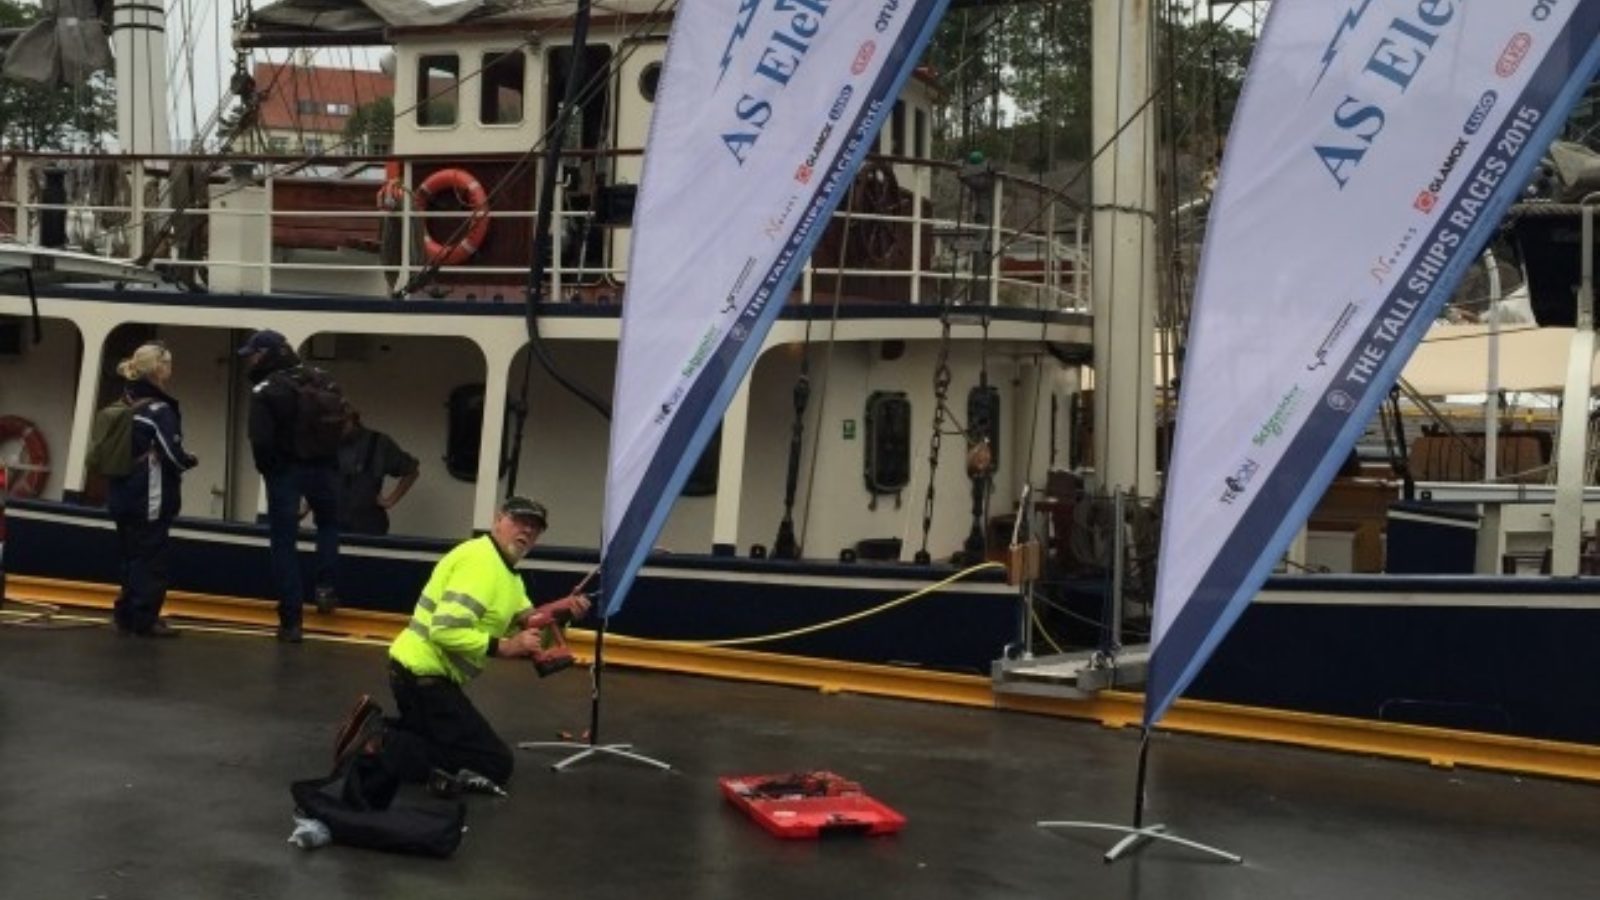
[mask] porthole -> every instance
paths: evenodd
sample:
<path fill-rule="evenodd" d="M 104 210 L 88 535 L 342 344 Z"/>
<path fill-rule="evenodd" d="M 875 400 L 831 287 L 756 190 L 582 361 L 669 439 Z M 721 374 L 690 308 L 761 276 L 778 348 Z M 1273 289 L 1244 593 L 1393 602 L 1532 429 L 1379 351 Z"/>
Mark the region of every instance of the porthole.
<path fill-rule="evenodd" d="M 656 97 L 662 65 L 660 62 L 651 62 L 641 72 L 638 79 L 638 89 L 643 99 L 647 102 L 653 103 Z"/>

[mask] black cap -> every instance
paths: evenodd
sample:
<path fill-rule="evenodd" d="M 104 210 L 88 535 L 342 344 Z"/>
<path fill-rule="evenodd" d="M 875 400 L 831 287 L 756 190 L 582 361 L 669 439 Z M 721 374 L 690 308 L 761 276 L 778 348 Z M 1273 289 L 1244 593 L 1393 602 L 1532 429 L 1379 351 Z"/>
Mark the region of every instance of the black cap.
<path fill-rule="evenodd" d="M 536 520 L 540 528 L 548 528 L 548 514 L 544 505 L 540 503 L 521 496 L 514 496 L 503 501 L 499 508 L 500 513 L 517 518 L 530 518 Z"/>
<path fill-rule="evenodd" d="M 286 349 L 288 346 L 288 342 L 284 335 L 277 331 L 269 329 L 263 329 L 255 332 L 237 351 L 239 356 L 248 356 L 254 353 L 262 351 Z"/>

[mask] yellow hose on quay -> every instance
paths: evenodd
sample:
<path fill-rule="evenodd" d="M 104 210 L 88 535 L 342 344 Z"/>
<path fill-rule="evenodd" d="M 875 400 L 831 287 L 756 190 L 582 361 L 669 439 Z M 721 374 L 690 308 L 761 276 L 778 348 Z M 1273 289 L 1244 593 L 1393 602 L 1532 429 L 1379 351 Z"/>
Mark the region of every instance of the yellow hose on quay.
<path fill-rule="evenodd" d="M 739 638 L 708 640 L 650 640 L 651 643 L 706 647 L 733 647 L 775 641 L 813 633 L 855 622 L 887 611 L 923 597 L 971 575 L 989 569 L 1004 569 L 1003 565 L 996 562 L 986 562 L 965 569 L 947 578 L 918 590 L 875 607 L 836 619 L 777 633 Z"/>

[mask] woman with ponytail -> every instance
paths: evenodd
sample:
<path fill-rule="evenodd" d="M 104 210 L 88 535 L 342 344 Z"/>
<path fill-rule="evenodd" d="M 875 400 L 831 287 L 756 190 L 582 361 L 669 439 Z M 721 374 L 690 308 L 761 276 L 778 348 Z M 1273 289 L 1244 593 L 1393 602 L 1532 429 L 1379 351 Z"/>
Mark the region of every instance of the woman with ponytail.
<path fill-rule="evenodd" d="M 110 478 L 107 507 L 116 524 L 122 555 L 122 584 L 113 612 L 118 634 L 151 637 L 176 637 L 179 633 L 159 616 L 167 588 L 168 538 L 172 521 L 181 509 L 180 475 L 199 461 L 183 447 L 179 403 L 166 392 L 173 370 L 171 352 L 160 342 L 148 342 L 119 364 L 116 371 L 127 382 L 122 402 L 131 408 L 131 449 L 133 464 L 128 474 Z"/>

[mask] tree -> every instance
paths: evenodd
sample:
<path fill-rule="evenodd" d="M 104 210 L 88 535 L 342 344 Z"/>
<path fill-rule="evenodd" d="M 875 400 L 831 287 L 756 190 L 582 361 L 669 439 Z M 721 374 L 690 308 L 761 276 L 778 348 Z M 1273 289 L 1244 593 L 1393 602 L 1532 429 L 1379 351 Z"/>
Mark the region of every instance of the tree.
<path fill-rule="evenodd" d="M 1003 106 L 999 101 L 1004 94 L 1003 33 L 1013 9 L 953 9 L 933 37 L 924 59 L 943 90 L 943 102 L 935 108 L 935 155 L 947 158 L 963 157 L 973 151 L 981 151 L 991 158 L 1006 158 L 1000 113 Z"/>
<path fill-rule="evenodd" d="M 945 142 L 940 155 L 955 157 L 980 149 L 992 160 L 1046 173 L 1066 161 L 1084 161 L 1093 154 L 1091 131 L 1092 86 L 1091 3 L 1081 0 L 1056 1 L 953 11 L 934 38 L 926 57 L 946 92 L 946 101 L 937 112 Z M 1152 108 L 1173 112 L 1172 124 L 1162 140 L 1178 150 L 1210 159 L 1227 128 L 1254 41 L 1249 32 L 1208 21 L 1194 21 L 1189 11 L 1177 6 L 1158 32 L 1156 84 L 1161 91 Z"/>
<path fill-rule="evenodd" d="M 1246 31 L 1213 21 L 1174 23 L 1170 107 L 1182 114 L 1172 138 L 1180 150 L 1205 157 L 1214 157 L 1227 133 L 1243 85 L 1245 74 L 1254 46 L 1254 36 Z"/>
<path fill-rule="evenodd" d="M 15 79 L 0 78 L 0 148 L 27 151 L 76 149 L 102 150 L 107 137 L 115 131 L 116 113 L 112 79 L 102 72 L 82 86 L 47 86 Z M 14 0 L 0 0 L 0 28 L 21 28 L 31 24 L 39 15 L 40 9 Z"/>
<path fill-rule="evenodd" d="M 393 145 L 394 107 L 392 97 L 381 97 L 373 101 L 359 106 L 346 122 L 343 132 L 345 150 L 355 154 L 381 154 L 389 152 Z"/>

